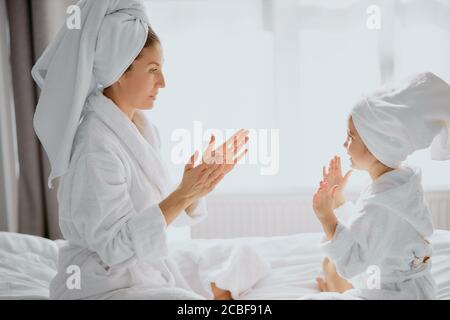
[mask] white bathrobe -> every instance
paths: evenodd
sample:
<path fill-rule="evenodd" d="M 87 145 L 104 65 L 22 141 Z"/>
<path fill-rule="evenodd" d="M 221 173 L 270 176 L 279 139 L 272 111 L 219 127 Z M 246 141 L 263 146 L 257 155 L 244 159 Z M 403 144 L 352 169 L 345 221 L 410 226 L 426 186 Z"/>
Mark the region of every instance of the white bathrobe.
<path fill-rule="evenodd" d="M 158 205 L 168 192 L 168 177 L 159 155 L 159 137 L 155 127 L 148 122 L 139 110 L 132 123 L 114 103 L 98 91 L 88 98 L 85 108 L 85 113 L 75 138 L 69 170 L 61 179 L 58 191 L 60 226 L 68 245 L 60 249 L 58 272 L 50 287 L 50 298 L 63 299 L 201 299 L 213 297 L 207 282 L 198 279 L 199 274 L 204 275 L 205 281 L 208 273 L 218 275 L 207 279 L 226 285 L 222 279 L 232 278 L 228 272 L 235 273 L 242 267 L 235 263 L 236 269 L 217 273 L 224 266 L 215 256 L 203 270 L 180 270 L 170 257 L 166 237 L 166 222 Z M 229 283 L 230 289 L 235 296 L 255 283 L 266 273 L 264 262 L 247 248 L 228 251 L 230 255 L 239 256 L 248 251 L 253 259 L 246 261 L 248 268 L 255 267 L 255 275 L 242 283 Z M 174 221 L 173 225 L 189 225 L 201 220 L 207 215 L 204 200 L 189 216 L 184 212 Z M 81 286 L 79 290 L 65 283 L 73 280 L 73 270 L 70 266 L 79 267 L 81 272 Z M 203 284 L 195 294 L 189 281 Z M 197 255 L 190 260 L 207 264 L 209 260 L 203 261 Z M 182 273 L 194 274 L 194 279 L 187 279 Z M 231 257 L 222 256 L 223 262 Z"/>
<path fill-rule="evenodd" d="M 405 165 L 397 169 L 382 175 L 364 190 L 355 206 L 349 202 L 338 208 L 335 212 L 339 222 L 334 237 L 330 242 L 324 239 L 321 246 L 325 253 L 336 265 L 337 272 L 353 284 L 354 289 L 347 291 L 346 294 L 368 299 L 433 299 L 435 295 L 435 285 L 430 273 L 431 259 L 427 260 L 432 254 L 432 247 L 425 238 L 433 233 L 431 216 L 423 198 L 420 169 Z M 376 273 L 380 272 L 379 290 L 377 286 Z"/>

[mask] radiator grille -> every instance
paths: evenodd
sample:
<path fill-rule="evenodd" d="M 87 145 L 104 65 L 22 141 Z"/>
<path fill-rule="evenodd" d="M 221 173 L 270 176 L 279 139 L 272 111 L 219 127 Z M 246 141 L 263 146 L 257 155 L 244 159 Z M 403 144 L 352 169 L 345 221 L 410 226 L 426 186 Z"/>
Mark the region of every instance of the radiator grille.
<path fill-rule="evenodd" d="M 192 228 L 192 238 L 227 238 L 260 236 L 264 237 L 286 235 L 305 232 L 316 232 L 321 231 L 321 227 L 314 214 L 311 205 L 311 194 L 285 193 L 281 194 L 221 194 L 211 195 L 208 199 L 209 218 Z M 450 230 L 450 191 L 443 192 L 428 192 L 425 196 L 433 215 L 434 228 Z M 349 195 L 349 199 L 355 199 L 357 194 Z"/>

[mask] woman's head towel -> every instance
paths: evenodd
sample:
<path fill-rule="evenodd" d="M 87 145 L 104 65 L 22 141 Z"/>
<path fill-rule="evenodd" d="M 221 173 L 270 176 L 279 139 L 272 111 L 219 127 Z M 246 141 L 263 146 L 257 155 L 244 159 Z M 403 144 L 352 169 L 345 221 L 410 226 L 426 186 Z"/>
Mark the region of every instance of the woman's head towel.
<path fill-rule="evenodd" d="M 137 0 L 83 0 L 78 3 L 81 14 L 81 29 L 70 30 L 64 26 L 33 67 L 32 76 L 41 89 L 41 93 L 34 118 L 34 128 L 49 158 L 51 166 L 51 172 L 48 182 L 50 189 L 54 179 L 64 174 L 68 168 L 74 136 L 78 127 L 86 99 L 91 93 L 99 87 L 107 87 L 116 82 L 132 63 L 143 48 L 147 39 L 149 23 L 143 4 Z"/>
<path fill-rule="evenodd" d="M 443 80 L 432 73 L 422 73 L 413 77 L 400 86 L 385 88 L 378 92 L 366 97 L 356 104 L 351 113 L 352 119 L 357 130 L 363 141 L 371 153 L 381 162 L 390 168 L 396 168 L 414 151 L 427 148 L 431 145 L 431 155 L 434 160 L 450 160 L 450 86 Z"/>

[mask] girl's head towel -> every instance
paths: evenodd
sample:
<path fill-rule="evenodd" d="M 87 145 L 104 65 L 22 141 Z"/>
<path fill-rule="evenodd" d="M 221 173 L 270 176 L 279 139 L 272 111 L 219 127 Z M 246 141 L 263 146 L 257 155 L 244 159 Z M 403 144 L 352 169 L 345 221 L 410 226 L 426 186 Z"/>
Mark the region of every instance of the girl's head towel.
<path fill-rule="evenodd" d="M 381 162 L 388 167 L 397 168 L 414 151 L 430 147 L 432 158 L 438 160 L 450 160 L 450 86 L 443 80 L 432 73 L 423 73 L 415 76 L 398 86 L 390 86 L 363 98 L 352 110 L 351 117 L 358 132 L 369 151 Z"/>

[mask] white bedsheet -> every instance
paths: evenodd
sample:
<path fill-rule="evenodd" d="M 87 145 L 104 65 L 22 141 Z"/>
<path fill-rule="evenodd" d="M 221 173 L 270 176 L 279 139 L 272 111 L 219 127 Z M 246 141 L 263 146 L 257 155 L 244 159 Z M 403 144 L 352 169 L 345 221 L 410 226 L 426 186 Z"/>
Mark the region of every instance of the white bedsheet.
<path fill-rule="evenodd" d="M 48 299 L 49 293 L 49 283 L 56 273 L 58 250 L 56 242 L 43 238 L 27 235 L 0 232 L 0 299 Z"/>
<path fill-rule="evenodd" d="M 321 267 L 322 255 L 317 246 L 323 234 L 317 233 L 280 237 L 264 238 L 245 238 L 221 240 L 195 240 L 183 245 L 173 245 L 172 252 L 175 259 L 184 260 L 188 257 L 198 256 L 204 249 L 218 246 L 244 243 L 254 248 L 269 261 L 271 268 L 270 275 L 258 282 L 253 289 L 242 295 L 240 299 L 297 299 L 309 294 L 318 293 L 314 278 L 321 274 Z M 49 282 L 56 273 L 56 264 L 58 247 L 56 242 L 41 238 L 10 233 L 0 233 L 0 299 L 47 299 Z M 438 285 L 438 299 L 450 299 L 450 231 L 437 230 L 430 239 L 434 248 L 434 255 L 432 259 L 432 273 Z M 189 263 L 183 262 L 184 273 L 189 274 L 193 270 Z"/>

